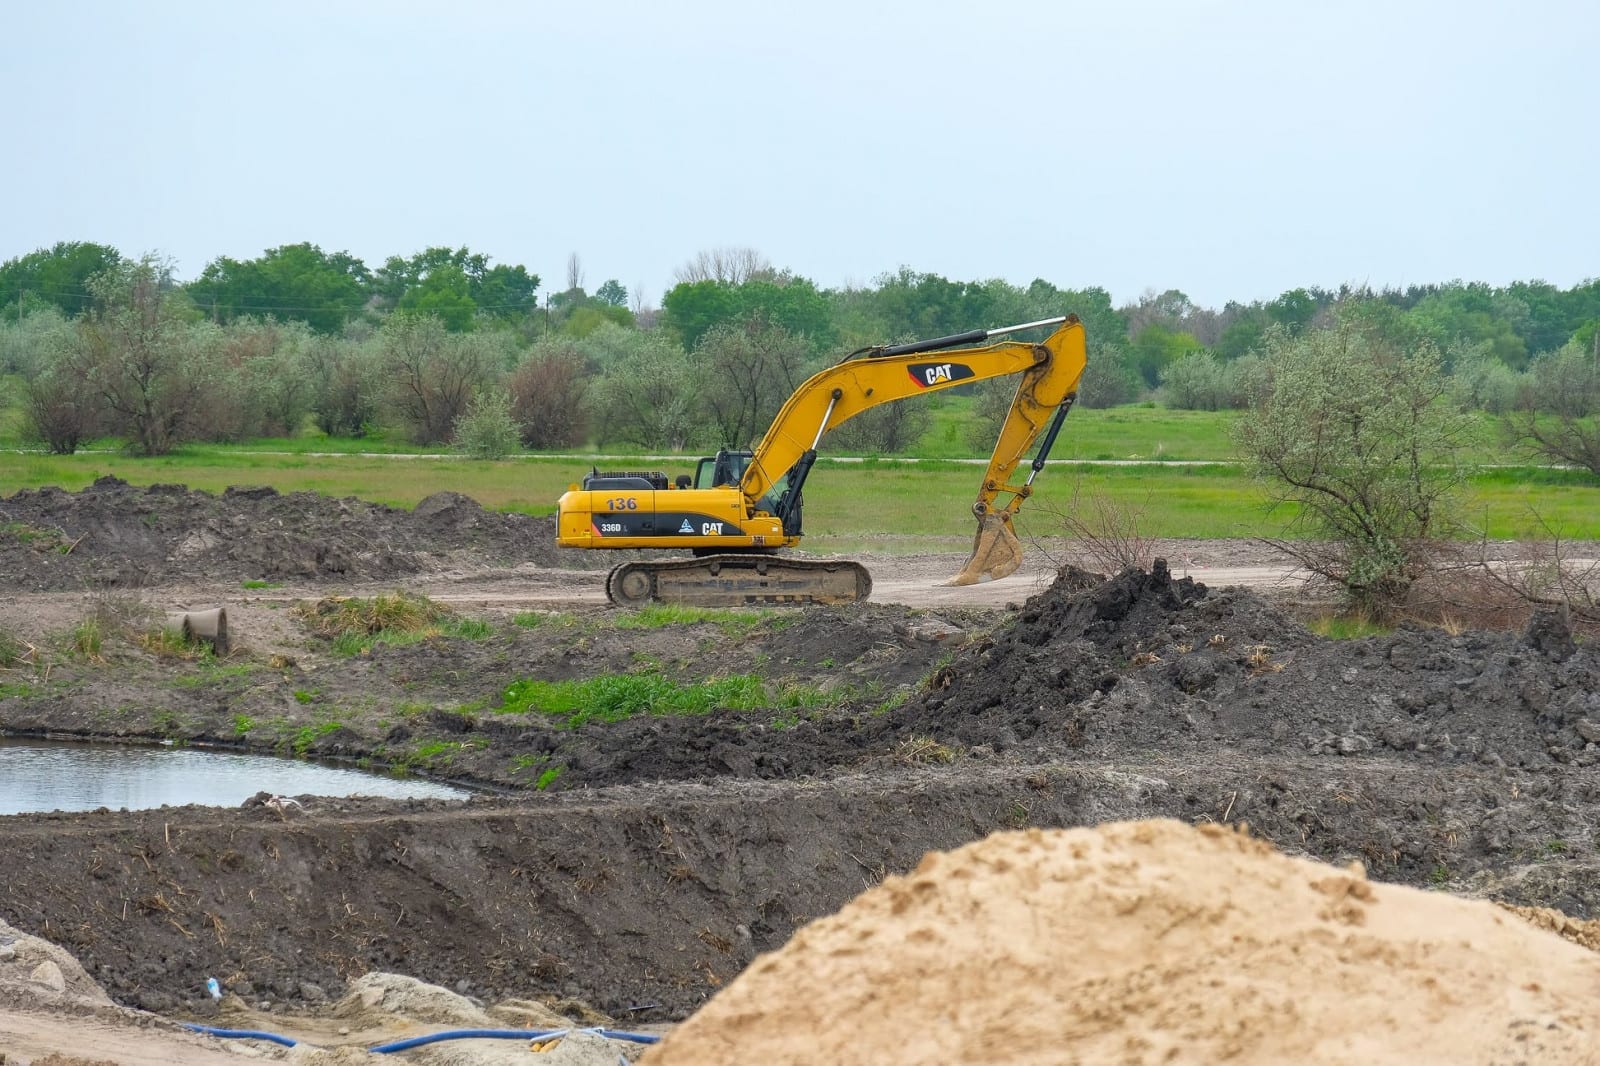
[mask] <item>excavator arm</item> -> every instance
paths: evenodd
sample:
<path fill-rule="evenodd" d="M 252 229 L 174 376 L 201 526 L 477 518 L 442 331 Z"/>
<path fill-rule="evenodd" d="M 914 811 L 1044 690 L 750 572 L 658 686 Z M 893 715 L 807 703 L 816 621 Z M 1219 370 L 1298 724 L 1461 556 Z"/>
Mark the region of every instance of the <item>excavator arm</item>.
<path fill-rule="evenodd" d="M 1015 375 L 1020 378 L 973 507 L 980 523 L 972 557 L 952 583 L 964 584 L 1006 576 L 1021 564 L 1021 547 L 1010 527 L 1073 401 L 1086 361 L 1084 328 L 1074 315 L 995 330 L 984 330 L 907 344 L 864 348 L 808 379 L 790 396 L 753 452 L 720 451 L 715 458 L 702 459 L 695 475 L 670 480 L 662 471 L 593 472 L 562 496 L 558 504 L 557 543 L 565 548 L 672 549 L 691 552 L 696 558 L 667 562 L 627 562 L 613 569 L 607 579 L 608 598 L 622 606 L 658 601 L 709 606 L 781 602 L 854 602 L 870 594 L 871 576 L 858 563 L 774 556 L 775 551 L 801 542 L 800 495 L 826 432 L 879 405 L 961 385 Z M 1058 327 L 1039 344 L 998 338 L 1043 326 Z M 1035 441 L 1041 446 L 1024 483 L 1012 483 L 1018 468 Z"/>
<path fill-rule="evenodd" d="M 973 509 L 980 523 L 971 558 L 951 584 L 968 584 L 1007 576 L 1021 565 L 1021 548 L 1010 521 L 1026 499 L 1074 399 L 1087 362 L 1084 329 L 1075 315 L 990 331 L 980 331 L 911 344 L 866 349 L 811 377 L 788 399 L 754 452 L 739 487 L 752 508 L 787 474 L 787 487 L 777 504 L 780 519 L 785 509 L 795 506 L 824 434 L 852 418 L 880 404 L 953 387 L 1021 373 L 1017 389 L 1001 428 Z M 984 343 L 997 336 L 1059 322 L 1058 328 L 1040 344 L 1008 340 Z M 1011 483 L 1028 450 L 1044 436 L 1025 482 Z"/>

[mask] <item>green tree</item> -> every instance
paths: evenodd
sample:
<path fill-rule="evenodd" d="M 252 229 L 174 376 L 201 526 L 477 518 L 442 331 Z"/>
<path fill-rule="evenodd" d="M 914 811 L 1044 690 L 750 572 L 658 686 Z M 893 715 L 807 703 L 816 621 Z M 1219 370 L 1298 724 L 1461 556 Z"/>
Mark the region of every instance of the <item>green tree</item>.
<path fill-rule="evenodd" d="M 527 318 L 539 310 L 537 292 L 540 278 L 519 265 L 490 266 L 488 256 L 462 248 L 431 247 L 408 258 L 391 255 L 373 277 L 371 291 L 388 305 L 440 315 L 452 332 L 466 332 L 475 314 L 507 322 Z"/>
<path fill-rule="evenodd" d="M 680 451 L 692 444 L 704 444 L 707 437 L 696 399 L 697 375 L 688 355 L 681 348 L 654 337 L 641 337 L 638 343 L 613 345 L 592 388 L 593 435 L 598 446 L 618 441 L 646 448 Z M 591 341 L 605 333 L 613 343 L 620 329 L 600 330 Z"/>
<path fill-rule="evenodd" d="M 775 279 L 763 277 L 737 284 L 711 280 L 679 283 L 663 297 L 663 324 L 677 334 L 683 344 L 692 351 L 712 329 L 748 321 L 758 321 L 781 328 L 804 339 L 816 349 L 832 344 L 833 328 L 829 300 L 807 279 L 782 274 Z"/>
<path fill-rule="evenodd" d="M 124 259 L 114 247 L 88 242 L 60 242 L 48 249 L 41 249 L 0 264 L 0 320 L 15 322 L 32 307 L 53 307 L 68 317 L 74 317 L 91 308 L 94 300 L 91 280 L 120 265 Z"/>
<path fill-rule="evenodd" d="M 1443 351 L 1457 344 L 1481 344 L 1496 358 L 1514 369 L 1525 369 L 1529 354 L 1526 344 L 1513 328 L 1510 318 L 1513 307 L 1506 301 L 1498 300 L 1489 286 L 1481 283 L 1466 284 L 1456 281 L 1422 298 L 1411 310 L 1409 315 L 1415 328 Z M 1523 313 L 1519 306 L 1515 312 Z"/>
<path fill-rule="evenodd" d="M 469 282 L 465 273 L 456 265 L 447 264 L 431 270 L 415 285 L 407 289 L 397 302 L 397 312 L 436 318 L 449 332 L 467 332 L 473 328 L 477 305 L 471 295 Z"/>
<path fill-rule="evenodd" d="M 619 308 L 626 307 L 628 302 L 628 291 L 615 279 L 609 279 L 601 285 L 595 294 L 595 299 L 610 306 Z"/>
<path fill-rule="evenodd" d="M 1130 364 L 1138 373 L 1147 387 L 1154 388 L 1160 384 L 1161 376 L 1168 366 L 1180 358 L 1203 347 L 1193 335 L 1170 329 L 1157 321 L 1148 325 L 1135 336 L 1130 347 Z"/>
<path fill-rule="evenodd" d="M 164 455 L 177 444 L 194 437 L 201 420 L 215 399 L 220 372 L 217 356 L 219 333 L 195 321 L 196 316 L 187 298 L 173 281 L 171 263 L 147 256 L 137 262 L 124 262 L 91 282 L 96 304 L 80 321 L 76 341 L 68 356 L 70 373 L 97 398 L 112 431 L 126 435 L 130 451 L 145 455 Z"/>
<path fill-rule="evenodd" d="M 1401 604 L 1412 584 L 1430 569 L 1436 539 L 1448 533 L 1452 521 L 1451 494 L 1465 477 L 1456 459 L 1472 428 L 1451 401 L 1440 352 L 1429 342 L 1410 350 L 1400 349 L 1359 321 L 1343 320 L 1333 328 L 1294 336 L 1279 328 L 1269 334 L 1265 355 L 1269 376 L 1252 409 L 1237 423 L 1237 441 L 1274 504 L 1290 504 L 1297 510 L 1289 523 L 1307 537 L 1276 543 L 1309 570 L 1342 587 L 1358 605 L 1384 615 Z"/>
<path fill-rule="evenodd" d="M 1213 350 L 1215 355 L 1226 362 L 1242 357 L 1256 349 L 1262 342 L 1270 323 L 1265 312 L 1258 305 L 1248 308 L 1240 308 L 1224 328 Z M 1226 313 L 1236 305 L 1231 305 Z"/>
<path fill-rule="evenodd" d="M 1318 301 L 1303 287 L 1285 292 L 1265 306 L 1265 313 L 1270 322 L 1292 333 L 1299 333 L 1309 326 L 1319 309 Z"/>
<path fill-rule="evenodd" d="M 260 258 L 239 261 L 223 256 L 210 262 L 186 291 L 200 309 L 215 320 L 226 323 L 242 316 L 270 317 L 283 321 L 301 321 L 323 334 L 335 334 L 364 310 L 371 273 L 362 261 L 344 252 L 328 254 L 315 244 L 304 243 L 268 249 Z"/>
<path fill-rule="evenodd" d="M 692 348 L 707 333 L 718 326 L 731 323 L 736 320 L 741 310 L 735 286 L 712 280 L 680 283 L 665 294 L 662 301 L 662 323 L 665 328 L 672 330 L 686 348 Z"/>
<path fill-rule="evenodd" d="M 1573 343 L 1534 361 L 1528 373 L 1529 382 L 1516 408 L 1506 416 L 1506 424 L 1514 439 L 1548 461 L 1579 466 L 1600 477 L 1600 340 L 1585 348 Z"/>

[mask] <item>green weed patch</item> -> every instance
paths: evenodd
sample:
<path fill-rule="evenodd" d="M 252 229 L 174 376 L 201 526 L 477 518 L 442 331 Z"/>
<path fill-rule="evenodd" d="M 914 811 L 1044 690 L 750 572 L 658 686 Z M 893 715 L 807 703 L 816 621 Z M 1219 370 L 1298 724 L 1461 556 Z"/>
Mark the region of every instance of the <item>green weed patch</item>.
<path fill-rule="evenodd" d="M 596 721 L 618 721 L 644 714 L 659 716 L 690 716 L 706 714 L 718 709 L 740 711 L 775 708 L 816 707 L 832 702 L 830 695 L 805 686 L 777 686 L 771 689 L 761 677 L 743 673 L 684 685 L 653 671 L 558 682 L 530 679 L 515 681 L 503 693 L 499 714 L 541 714 L 568 728 Z"/>
<path fill-rule="evenodd" d="M 416 642 L 455 629 L 471 639 L 487 634 L 487 623 L 481 623 L 484 631 L 480 634 L 468 621 L 455 619 L 449 609 L 423 596 L 399 592 L 370 598 L 328 597 L 313 603 L 301 603 L 294 611 L 314 633 L 331 641 L 336 652 L 346 655 L 362 654 L 378 643 L 400 644 Z"/>

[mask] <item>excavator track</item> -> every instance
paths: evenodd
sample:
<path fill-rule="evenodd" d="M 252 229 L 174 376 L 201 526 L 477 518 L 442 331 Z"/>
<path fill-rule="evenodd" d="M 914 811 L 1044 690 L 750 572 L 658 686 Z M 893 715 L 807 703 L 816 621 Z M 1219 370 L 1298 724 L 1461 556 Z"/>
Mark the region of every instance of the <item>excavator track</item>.
<path fill-rule="evenodd" d="M 851 561 L 793 559 L 762 554 L 727 554 L 667 562 L 629 562 L 616 567 L 607 575 L 606 590 L 611 603 L 624 607 L 639 607 L 652 602 L 707 607 L 722 607 L 773 604 L 840 604 L 866 600 L 873 586 L 868 570 Z"/>

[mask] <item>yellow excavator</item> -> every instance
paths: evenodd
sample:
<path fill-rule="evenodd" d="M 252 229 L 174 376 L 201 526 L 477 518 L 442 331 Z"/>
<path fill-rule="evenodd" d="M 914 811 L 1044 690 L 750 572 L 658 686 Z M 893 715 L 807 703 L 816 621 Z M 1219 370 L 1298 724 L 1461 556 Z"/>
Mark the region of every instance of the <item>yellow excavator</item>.
<path fill-rule="evenodd" d="M 1042 467 L 1076 395 L 1086 364 L 1085 331 L 1075 314 L 993 330 L 981 330 L 924 341 L 862 348 L 808 379 L 788 399 L 753 452 L 723 449 L 672 481 L 661 471 L 592 472 L 559 498 L 558 545 L 586 549 L 667 549 L 690 552 L 691 559 L 623 563 L 608 574 L 606 589 L 611 602 L 625 607 L 657 602 L 703 606 L 728 606 L 769 603 L 845 603 L 865 599 L 871 592 L 870 574 L 857 562 L 779 556 L 775 552 L 801 543 L 802 490 L 827 431 L 877 405 L 1013 374 L 1021 375 L 973 507 L 979 523 L 972 556 L 950 584 L 963 585 L 1008 576 L 1021 565 L 1022 550 L 1011 523 Z M 1012 333 L 1056 326 L 1041 343 L 995 339 Z M 1010 484 L 1013 475 L 1036 440 L 1040 445 L 1024 484 Z"/>

